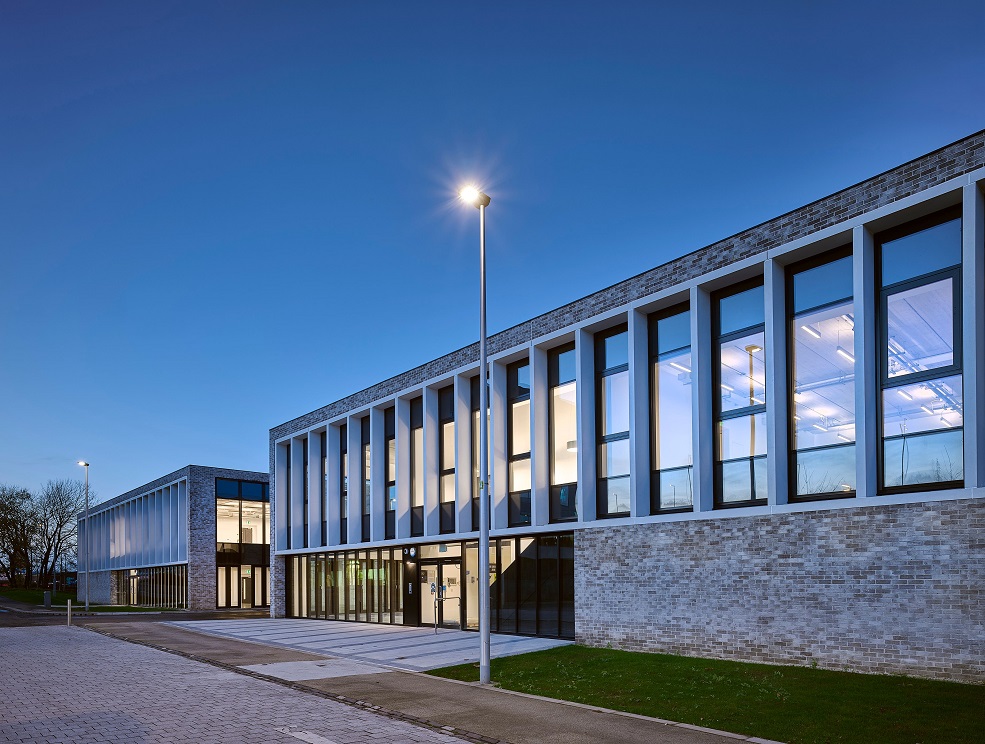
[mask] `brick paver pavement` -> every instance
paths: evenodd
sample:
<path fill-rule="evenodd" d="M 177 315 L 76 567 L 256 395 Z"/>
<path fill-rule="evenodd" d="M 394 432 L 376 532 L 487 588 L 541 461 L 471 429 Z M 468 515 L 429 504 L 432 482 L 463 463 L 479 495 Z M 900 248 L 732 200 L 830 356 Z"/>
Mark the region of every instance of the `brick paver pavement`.
<path fill-rule="evenodd" d="M 167 653 L 106 637 L 83 629 L 63 627 L 0 628 L 0 742 L 70 742 L 80 744 L 111 742 L 260 742 L 329 744 L 394 743 L 461 744 L 461 740 L 427 729 Z"/>

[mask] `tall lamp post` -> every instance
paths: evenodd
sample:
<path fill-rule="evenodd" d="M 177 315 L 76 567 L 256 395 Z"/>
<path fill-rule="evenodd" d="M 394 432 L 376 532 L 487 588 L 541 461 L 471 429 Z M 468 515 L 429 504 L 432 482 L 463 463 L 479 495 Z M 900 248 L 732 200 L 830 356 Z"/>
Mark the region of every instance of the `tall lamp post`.
<path fill-rule="evenodd" d="M 490 197 L 473 186 L 466 186 L 459 191 L 461 201 L 479 208 L 480 218 L 480 396 L 479 407 L 481 412 L 479 428 L 480 533 L 479 538 L 479 619 L 480 645 L 480 684 L 490 684 L 490 621 L 489 584 L 490 566 L 489 543 L 488 442 L 488 391 L 486 333 L 486 287 L 485 210 L 491 202 Z"/>
<path fill-rule="evenodd" d="M 85 468 L 85 545 L 84 549 L 85 563 L 85 611 L 89 612 L 89 544 L 90 540 L 89 507 L 89 463 L 80 459 L 77 464 Z"/>

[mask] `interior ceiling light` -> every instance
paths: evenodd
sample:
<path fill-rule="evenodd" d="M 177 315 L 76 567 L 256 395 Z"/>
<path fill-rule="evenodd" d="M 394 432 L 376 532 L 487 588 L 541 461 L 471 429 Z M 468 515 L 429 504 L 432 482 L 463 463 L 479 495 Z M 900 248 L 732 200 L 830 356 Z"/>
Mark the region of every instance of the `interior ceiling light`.
<path fill-rule="evenodd" d="M 940 418 L 941 425 L 942 424 L 948 428 L 953 428 L 953 425 L 945 419 L 943 415 Z"/>
<path fill-rule="evenodd" d="M 933 416 L 934 412 L 934 411 L 926 405 L 922 405 L 921 408 L 923 410 L 927 413 Z"/>
<path fill-rule="evenodd" d="M 669 362 L 669 365 L 673 367 L 686 373 L 690 373 L 691 369 L 687 368 L 687 367 L 676 362 Z"/>
<path fill-rule="evenodd" d="M 727 391 L 728 392 L 734 392 L 734 388 L 724 383 L 721 383 L 721 387 L 722 389 Z"/>
<path fill-rule="evenodd" d="M 840 433 L 836 436 L 840 439 L 841 439 L 846 442 L 852 442 L 853 440 L 846 436 Z"/>
<path fill-rule="evenodd" d="M 821 339 L 821 334 L 816 330 L 807 325 L 802 325 L 801 327 L 803 331 L 804 331 L 816 339 Z"/>
<path fill-rule="evenodd" d="M 898 394 L 905 399 L 911 401 L 913 400 L 913 398 L 910 394 L 905 391 L 901 389 L 897 390 Z"/>
<path fill-rule="evenodd" d="M 826 428 L 816 423 L 813 423 L 812 426 L 817 429 L 823 432 L 827 432 L 829 430 Z"/>
<path fill-rule="evenodd" d="M 852 355 L 846 350 L 842 347 L 838 346 L 835 353 L 837 353 L 849 361 L 849 362 L 854 363 L 856 358 Z"/>
<path fill-rule="evenodd" d="M 854 330 L 854 320 L 852 316 L 848 314 L 845 314 L 841 316 L 845 321 L 851 325 Z"/>

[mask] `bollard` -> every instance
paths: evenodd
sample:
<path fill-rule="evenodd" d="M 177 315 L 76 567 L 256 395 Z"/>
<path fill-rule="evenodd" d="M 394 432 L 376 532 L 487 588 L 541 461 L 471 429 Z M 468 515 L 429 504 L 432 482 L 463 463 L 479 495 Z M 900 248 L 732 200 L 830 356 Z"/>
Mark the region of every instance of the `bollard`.
<path fill-rule="evenodd" d="M 72 604 L 70 598 L 67 601 L 67 625 L 70 627 L 72 624 Z"/>
<path fill-rule="evenodd" d="M 52 602 L 52 591 L 45 591 L 43 594 L 43 601 L 45 609 L 50 609 Z"/>

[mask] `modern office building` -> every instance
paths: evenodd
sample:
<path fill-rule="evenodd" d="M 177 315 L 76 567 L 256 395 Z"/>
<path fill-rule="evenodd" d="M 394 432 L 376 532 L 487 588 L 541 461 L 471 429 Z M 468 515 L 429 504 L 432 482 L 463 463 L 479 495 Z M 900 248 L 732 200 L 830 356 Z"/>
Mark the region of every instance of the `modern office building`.
<path fill-rule="evenodd" d="M 491 605 L 493 631 L 573 638 L 588 645 L 966 679 L 985 678 L 985 212 L 985 132 L 979 133 L 490 337 Z M 473 628 L 478 624 L 477 439 L 480 374 L 476 343 L 271 429 L 270 456 L 274 502 L 272 615 Z M 431 585 L 446 591 L 435 603 Z"/>
<path fill-rule="evenodd" d="M 208 610 L 268 606 L 270 599 L 269 550 L 270 512 L 267 473 L 190 465 L 90 508 L 90 603 Z M 83 513 L 79 517 L 79 600 L 85 600 L 85 567 L 84 550 L 87 527 Z"/>

